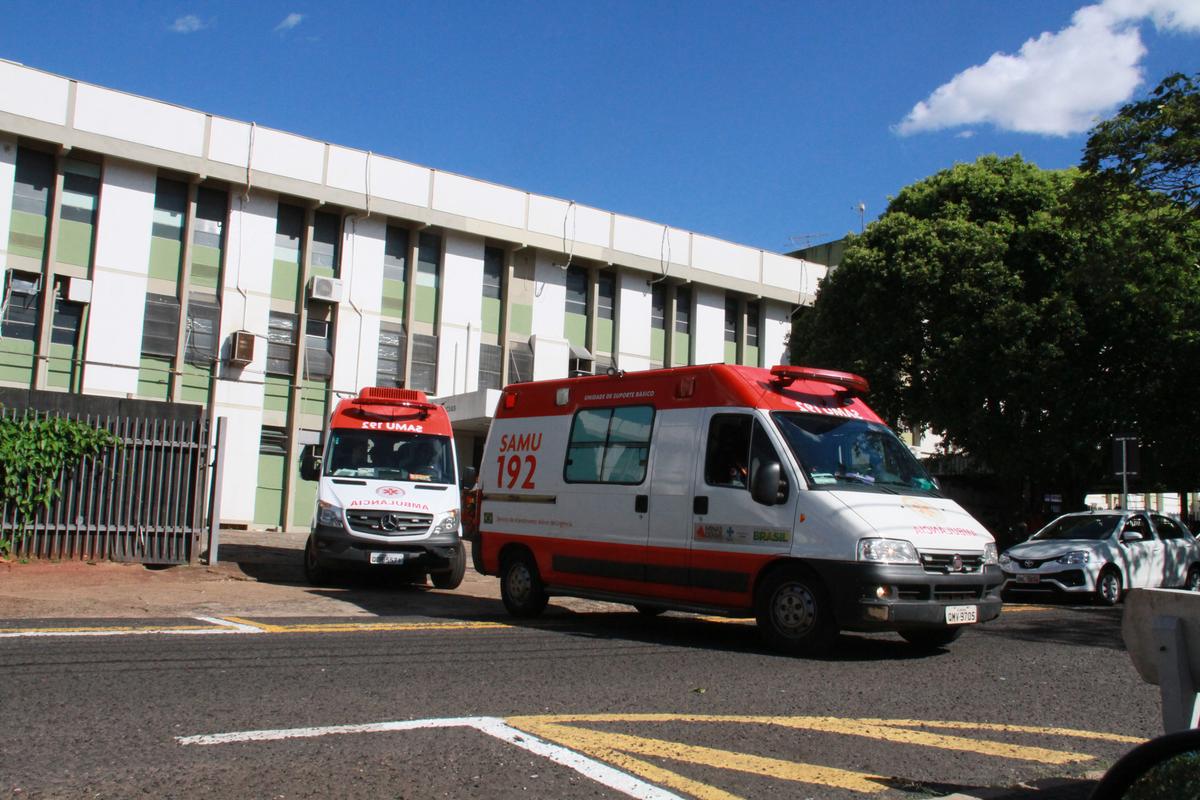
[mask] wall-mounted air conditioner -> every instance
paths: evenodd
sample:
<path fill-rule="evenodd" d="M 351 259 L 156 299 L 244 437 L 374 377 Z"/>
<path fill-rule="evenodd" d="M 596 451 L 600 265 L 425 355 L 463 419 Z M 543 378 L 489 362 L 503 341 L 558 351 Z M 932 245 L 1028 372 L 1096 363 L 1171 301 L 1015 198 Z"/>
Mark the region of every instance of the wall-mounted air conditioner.
<path fill-rule="evenodd" d="M 340 279 L 318 276 L 314 276 L 310 279 L 308 295 L 310 299 L 331 303 L 339 303 L 342 299 L 342 283 Z"/>
<path fill-rule="evenodd" d="M 92 280 L 76 277 L 67 277 L 64 282 L 65 284 L 63 294 L 64 298 L 69 301 L 84 304 L 90 303 L 92 295 Z"/>
<path fill-rule="evenodd" d="M 247 366 L 254 360 L 255 336 L 251 331 L 239 330 L 231 334 L 229 363 L 235 366 Z"/>

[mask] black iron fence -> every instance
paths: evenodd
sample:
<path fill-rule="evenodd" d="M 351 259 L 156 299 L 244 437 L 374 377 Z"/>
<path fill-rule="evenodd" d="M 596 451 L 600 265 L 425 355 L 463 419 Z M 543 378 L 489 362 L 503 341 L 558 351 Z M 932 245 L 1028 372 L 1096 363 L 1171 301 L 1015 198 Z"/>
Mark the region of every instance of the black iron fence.
<path fill-rule="evenodd" d="M 6 535 L 15 534 L 14 556 L 35 558 L 127 561 L 158 564 L 178 564 L 198 561 L 203 534 L 207 533 L 206 497 L 214 454 L 204 408 L 199 406 L 15 389 L 0 389 L 0 417 L 18 419 L 26 415 L 66 417 L 113 433 L 120 442 L 77 465 L 68 465 L 57 478 L 58 497 L 22 525 L 13 507 L 0 505 L 0 522 Z"/>

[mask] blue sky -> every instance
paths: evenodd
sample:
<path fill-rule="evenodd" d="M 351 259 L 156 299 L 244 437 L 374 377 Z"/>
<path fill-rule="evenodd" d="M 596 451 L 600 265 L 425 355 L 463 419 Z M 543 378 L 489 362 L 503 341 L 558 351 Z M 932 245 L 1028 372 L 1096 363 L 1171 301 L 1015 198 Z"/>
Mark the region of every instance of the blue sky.
<path fill-rule="evenodd" d="M 309 2 L 40 2 L 5 0 L 0 56 L 50 72 L 206 111 L 780 252 L 859 230 L 859 203 L 869 223 L 901 187 L 951 165 L 990 153 L 1019 154 L 1047 169 L 1077 164 L 1090 123 L 1146 92 L 1170 72 L 1200 72 L 1200 0 L 996 0 L 860 0 L 856 2 L 579 1 L 313 3 Z"/>

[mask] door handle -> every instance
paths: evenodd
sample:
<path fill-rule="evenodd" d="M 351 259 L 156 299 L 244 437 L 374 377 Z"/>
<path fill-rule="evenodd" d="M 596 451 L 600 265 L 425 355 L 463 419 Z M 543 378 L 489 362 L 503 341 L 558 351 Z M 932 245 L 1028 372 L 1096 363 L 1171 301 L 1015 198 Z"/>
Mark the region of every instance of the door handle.
<path fill-rule="evenodd" d="M 697 515 L 704 515 L 708 514 L 708 496 L 695 496 L 693 502 L 693 513 Z"/>
<path fill-rule="evenodd" d="M 635 513 L 646 513 L 648 510 L 648 495 L 642 494 L 635 495 Z"/>

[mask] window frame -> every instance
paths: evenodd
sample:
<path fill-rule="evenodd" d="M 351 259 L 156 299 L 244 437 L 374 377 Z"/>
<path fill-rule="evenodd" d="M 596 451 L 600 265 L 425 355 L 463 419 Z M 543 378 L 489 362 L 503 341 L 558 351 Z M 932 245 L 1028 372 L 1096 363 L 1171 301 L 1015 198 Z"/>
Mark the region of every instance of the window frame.
<path fill-rule="evenodd" d="M 562 478 L 566 484 L 639 486 L 645 483 L 648 477 L 650 456 L 657 410 L 652 404 L 627 405 L 580 408 L 573 415 L 568 434 L 563 462 Z M 623 450 L 642 449 L 645 457 L 640 460 L 641 474 L 636 481 L 603 480 L 610 452 L 619 448 Z M 647 424 L 647 436 L 644 440 L 632 439 L 613 440 L 613 420 L 618 418 L 617 412 L 647 409 L 650 415 Z M 597 447 L 601 449 L 597 480 L 584 480 L 571 477 L 569 471 L 572 464 L 572 449 Z M 575 438 L 577 431 L 586 431 L 578 425 L 583 414 L 591 415 L 608 412 L 603 442 L 589 441 Z"/>

